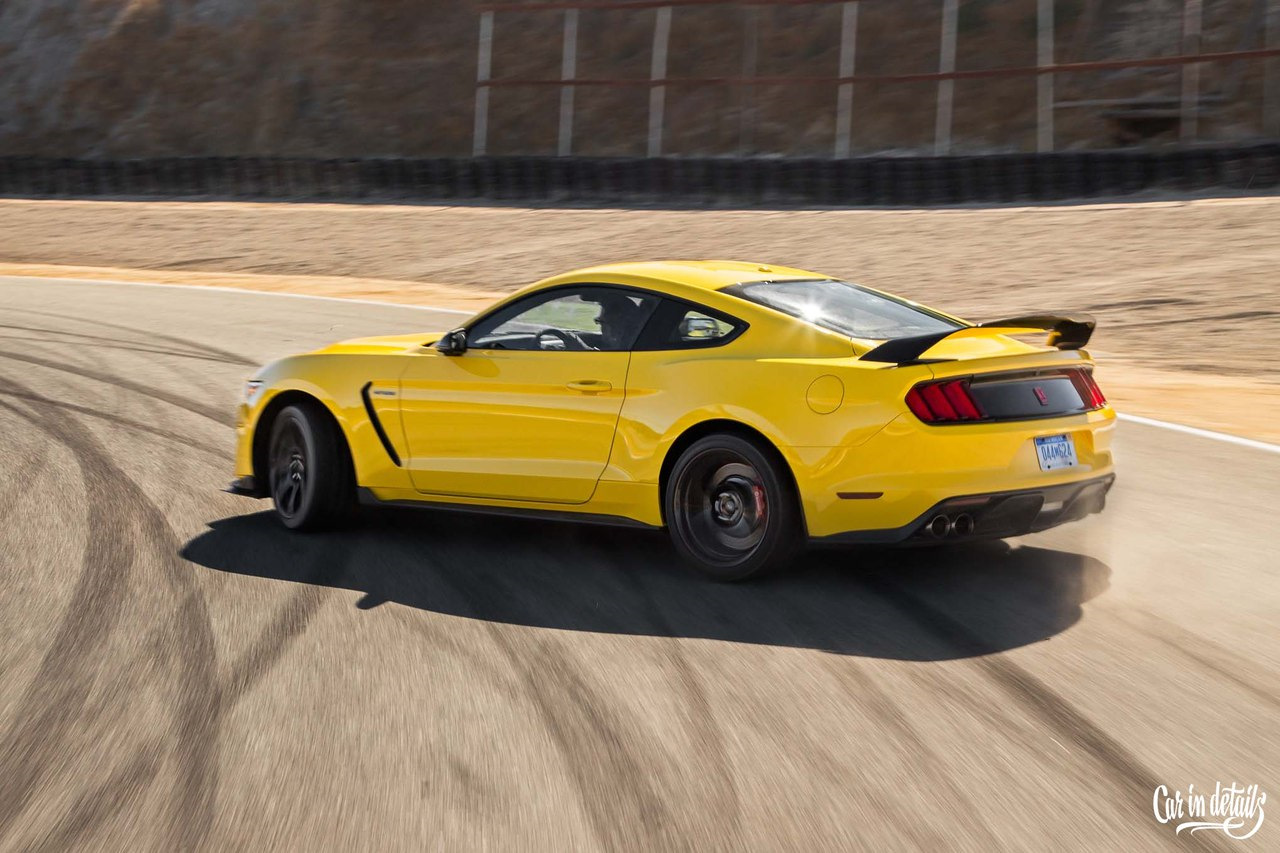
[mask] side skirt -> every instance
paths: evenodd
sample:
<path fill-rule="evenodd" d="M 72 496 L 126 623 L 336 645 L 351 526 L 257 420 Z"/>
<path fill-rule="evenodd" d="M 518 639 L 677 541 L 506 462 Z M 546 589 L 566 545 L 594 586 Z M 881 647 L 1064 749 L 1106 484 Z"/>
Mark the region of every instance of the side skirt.
<path fill-rule="evenodd" d="M 357 492 L 359 503 L 366 506 L 388 506 L 449 511 L 463 513 L 516 518 L 535 519 L 647 530 L 659 530 L 663 528 L 622 516 L 501 506 L 451 503 L 445 501 L 423 500 L 380 500 L 366 487 L 358 487 Z"/>

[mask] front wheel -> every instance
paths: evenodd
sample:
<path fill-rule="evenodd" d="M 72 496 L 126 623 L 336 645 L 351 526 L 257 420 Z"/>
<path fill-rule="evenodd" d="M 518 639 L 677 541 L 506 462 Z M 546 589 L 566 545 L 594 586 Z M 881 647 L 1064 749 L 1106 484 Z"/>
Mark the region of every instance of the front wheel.
<path fill-rule="evenodd" d="M 302 530 L 322 530 L 338 524 L 352 509 L 354 488 L 351 461 L 339 428 L 319 404 L 301 403 L 286 406 L 276 416 L 271 426 L 268 481 L 277 516 L 287 528 Z"/>
<path fill-rule="evenodd" d="M 800 516 L 795 495 L 781 464 L 751 441 L 735 435 L 717 434 L 697 440 L 681 454 L 672 470 L 664 496 L 667 524 L 675 547 L 689 564 L 715 579 L 728 581 L 744 579 L 785 565 L 796 552 L 800 539 Z"/>

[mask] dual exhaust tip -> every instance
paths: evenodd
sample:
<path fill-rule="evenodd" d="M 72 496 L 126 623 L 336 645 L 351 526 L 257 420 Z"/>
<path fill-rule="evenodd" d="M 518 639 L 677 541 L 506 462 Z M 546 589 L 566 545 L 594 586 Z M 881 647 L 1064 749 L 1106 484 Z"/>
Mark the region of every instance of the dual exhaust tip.
<path fill-rule="evenodd" d="M 939 514 L 930 519 L 926 525 L 925 530 L 929 536 L 935 539 L 943 539 L 949 536 L 962 537 L 972 534 L 975 528 L 975 522 L 972 516 L 967 513 L 962 513 L 953 517 L 943 514 Z"/>

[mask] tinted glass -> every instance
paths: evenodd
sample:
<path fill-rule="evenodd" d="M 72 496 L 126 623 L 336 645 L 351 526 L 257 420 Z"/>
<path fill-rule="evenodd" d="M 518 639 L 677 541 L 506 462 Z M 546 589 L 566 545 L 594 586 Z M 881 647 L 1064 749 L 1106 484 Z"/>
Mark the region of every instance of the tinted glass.
<path fill-rule="evenodd" d="M 871 340 L 887 340 L 942 332 L 962 328 L 960 324 L 922 308 L 842 281 L 830 280 L 795 280 L 746 283 L 731 286 L 724 291 L 852 338 Z"/>
<path fill-rule="evenodd" d="M 616 351 L 630 349 L 658 301 L 656 297 L 617 288 L 589 286 L 578 288 L 561 288 L 533 295 L 481 320 L 468 332 L 468 348 L 481 349 L 576 351 Z"/>
<path fill-rule="evenodd" d="M 686 349 L 717 346 L 736 336 L 746 326 L 742 322 L 689 304 L 668 299 L 664 299 L 637 344 L 637 348 L 647 350 Z"/>

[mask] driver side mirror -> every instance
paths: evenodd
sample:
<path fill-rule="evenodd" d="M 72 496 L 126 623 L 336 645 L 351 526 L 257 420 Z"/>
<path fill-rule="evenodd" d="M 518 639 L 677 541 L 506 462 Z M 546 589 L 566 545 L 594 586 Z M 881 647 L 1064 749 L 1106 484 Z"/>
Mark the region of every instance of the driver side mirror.
<path fill-rule="evenodd" d="M 467 348 L 467 336 L 465 328 L 458 328 L 447 333 L 436 343 L 436 347 L 443 355 L 456 356 L 463 354 Z"/>

